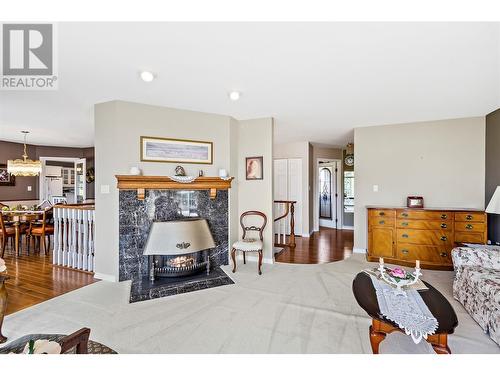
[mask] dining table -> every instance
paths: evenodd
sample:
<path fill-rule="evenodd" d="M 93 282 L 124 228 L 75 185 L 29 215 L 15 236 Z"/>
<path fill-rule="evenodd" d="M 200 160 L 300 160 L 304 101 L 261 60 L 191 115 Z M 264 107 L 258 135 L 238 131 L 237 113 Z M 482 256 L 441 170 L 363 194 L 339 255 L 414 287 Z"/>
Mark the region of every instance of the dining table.
<path fill-rule="evenodd" d="M 5 210 L 0 213 L 14 226 L 15 232 L 15 254 L 20 255 L 19 239 L 21 234 L 20 231 L 21 224 L 26 222 L 30 222 L 35 220 L 39 220 L 43 218 L 44 210 Z"/>

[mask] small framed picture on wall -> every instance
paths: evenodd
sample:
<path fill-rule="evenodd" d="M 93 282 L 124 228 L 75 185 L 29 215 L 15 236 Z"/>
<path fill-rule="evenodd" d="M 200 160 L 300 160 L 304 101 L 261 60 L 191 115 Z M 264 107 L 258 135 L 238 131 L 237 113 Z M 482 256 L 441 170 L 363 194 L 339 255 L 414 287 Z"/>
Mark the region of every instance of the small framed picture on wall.
<path fill-rule="evenodd" d="M 0 164 L 0 186 L 15 186 L 15 176 L 9 174 L 7 169 L 7 165 L 3 164 Z"/>
<path fill-rule="evenodd" d="M 246 160 L 246 180 L 263 180 L 263 158 L 264 157 L 261 156 L 257 157 L 247 157 Z"/>

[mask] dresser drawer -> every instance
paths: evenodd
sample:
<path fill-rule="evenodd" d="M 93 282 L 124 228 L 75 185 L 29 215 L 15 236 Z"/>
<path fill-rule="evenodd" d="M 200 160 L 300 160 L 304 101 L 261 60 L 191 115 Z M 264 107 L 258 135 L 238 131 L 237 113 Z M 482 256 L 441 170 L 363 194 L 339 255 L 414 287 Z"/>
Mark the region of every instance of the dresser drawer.
<path fill-rule="evenodd" d="M 376 218 L 381 217 L 385 218 L 394 219 L 396 214 L 395 210 L 385 209 L 370 209 L 369 211 L 369 215 L 371 218 L 376 217 Z"/>
<path fill-rule="evenodd" d="M 436 211 L 414 210 L 398 210 L 396 217 L 399 219 L 406 219 L 429 220 L 447 220 L 452 219 L 452 215 L 448 212 L 442 211 Z"/>
<path fill-rule="evenodd" d="M 462 212 L 460 213 L 455 213 L 455 221 L 464 222 L 478 222 L 483 223 L 486 221 L 485 214 L 481 212 Z"/>
<path fill-rule="evenodd" d="M 485 223 L 473 222 L 455 222 L 455 231 L 462 232 L 478 232 L 483 233 L 486 229 L 486 225 Z"/>
<path fill-rule="evenodd" d="M 394 227 L 395 221 L 394 219 L 382 217 L 371 217 L 369 223 L 370 226 L 375 226 L 390 227 Z"/>
<path fill-rule="evenodd" d="M 398 228 L 397 230 L 396 228 L 397 240 L 398 243 L 408 243 L 412 244 L 433 245 L 450 246 L 452 243 L 452 236 L 450 232 L 441 230 L 426 230 L 404 229 Z"/>
<path fill-rule="evenodd" d="M 419 229 L 442 230 L 447 231 L 453 229 L 452 224 L 448 221 L 436 221 L 414 220 L 410 220 L 398 219 L 396 224 L 397 228 Z"/>
<path fill-rule="evenodd" d="M 401 260 L 412 261 L 420 260 L 420 261 L 440 264 L 445 263 L 451 263 L 450 251 L 449 248 L 444 247 L 440 246 L 418 245 L 412 244 L 397 244 L 397 258 Z"/>
<path fill-rule="evenodd" d="M 485 238 L 484 233 L 474 232 L 455 232 L 455 237 L 454 235 L 455 242 L 474 243 L 482 244 L 486 243 L 486 239 Z"/>

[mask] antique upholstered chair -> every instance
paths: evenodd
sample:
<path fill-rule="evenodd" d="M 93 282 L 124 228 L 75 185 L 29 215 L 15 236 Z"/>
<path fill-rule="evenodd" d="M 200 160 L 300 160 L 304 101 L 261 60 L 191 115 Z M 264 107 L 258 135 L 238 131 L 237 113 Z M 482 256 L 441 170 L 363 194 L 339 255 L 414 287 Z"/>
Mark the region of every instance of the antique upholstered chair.
<path fill-rule="evenodd" d="M 246 211 L 240 215 L 240 224 L 243 230 L 242 240 L 235 242 L 232 246 L 231 255 L 233 263 L 233 274 L 236 270 L 236 252 L 240 250 L 243 254 L 243 259 L 245 265 L 246 263 L 246 252 L 258 252 L 258 271 L 259 275 L 263 274 L 261 270 L 263 254 L 263 232 L 267 222 L 267 218 L 265 214 L 259 211 Z M 248 226 L 244 223 L 252 216 L 255 217 L 260 217 L 262 224 L 260 227 L 253 225 Z M 254 231 L 259 233 L 259 238 L 251 238 L 247 237 L 247 232 Z"/>

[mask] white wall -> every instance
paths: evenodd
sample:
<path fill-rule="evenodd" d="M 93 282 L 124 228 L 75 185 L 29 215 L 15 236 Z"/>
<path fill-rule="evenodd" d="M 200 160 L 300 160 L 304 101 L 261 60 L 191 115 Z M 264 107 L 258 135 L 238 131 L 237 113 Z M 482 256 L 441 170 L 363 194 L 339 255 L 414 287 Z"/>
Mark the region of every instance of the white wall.
<path fill-rule="evenodd" d="M 115 175 L 120 174 L 127 174 L 131 166 L 138 165 L 142 170 L 144 175 L 172 175 L 177 164 L 140 162 L 140 144 L 139 140 L 141 135 L 212 141 L 214 145 L 214 165 L 203 165 L 187 164 L 183 165 L 189 175 L 197 175 L 200 168 L 208 176 L 218 175 L 218 168 L 225 168 L 233 175 L 238 177 L 233 183 L 234 190 L 230 190 L 230 240 L 237 237 L 237 219 L 242 208 L 238 207 L 242 201 L 242 207 L 251 206 L 251 202 L 255 203 L 256 208 L 265 208 L 272 205 L 272 171 L 269 167 L 272 154 L 272 120 L 245 121 L 241 124 L 228 116 L 202 113 L 120 101 L 114 101 L 95 105 L 96 226 L 96 276 L 111 280 L 118 280 L 118 192 Z M 242 183 L 240 161 L 243 163 L 238 142 L 242 143 L 244 152 L 252 155 L 263 154 L 267 160 L 264 183 L 257 182 L 245 189 L 246 182 Z M 110 194 L 101 194 L 102 185 L 109 185 Z M 243 196 L 237 193 L 243 184 Z M 252 189 L 259 185 L 258 195 Z M 270 132 L 270 138 L 262 138 Z M 272 221 L 272 214 L 268 209 L 269 214 Z M 252 123 L 257 130 L 252 130 Z"/>
<path fill-rule="evenodd" d="M 310 185 L 310 181 L 309 177 L 310 173 L 309 166 L 310 166 L 309 159 L 309 148 L 310 146 L 308 142 L 291 142 L 293 143 L 275 144 L 273 148 L 273 159 L 286 159 L 293 158 L 302 159 L 302 219 L 302 233 L 295 233 L 299 235 L 309 236 L 310 230 L 310 201 L 309 197 Z"/>
<path fill-rule="evenodd" d="M 358 128 L 354 131 L 354 143 L 356 147 L 355 160 L 355 182 L 354 249 L 366 249 L 367 224 L 366 205 L 404 206 L 408 195 L 419 195 L 424 197 L 425 206 L 430 207 L 471 208 L 484 209 L 485 163 L 485 117 L 480 117 L 449 120 Z M 379 191 L 373 192 L 373 185 L 378 185 Z"/>
<path fill-rule="evenodd" d="M 274 122 L 272 118 L 264 118 L 260 119 L 239 121 L 239 139 L 238 146 L 239 162 L 238 185 L 238 208 L 240 213 L 250 210 L 255 210 L 263 212 L 267 217 L 267 225 L 264 232 L 264 260 L 269 263 L 273 262 L 273 165 L 273 130 Z M 263 180 L 246 180 L 245 157 L 263 156 Z M 242 232 L 240 227 L 239 232 L 241 238 Z"/>

